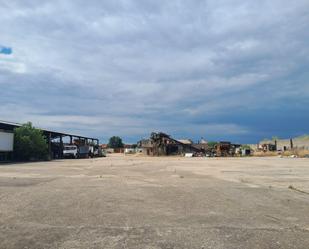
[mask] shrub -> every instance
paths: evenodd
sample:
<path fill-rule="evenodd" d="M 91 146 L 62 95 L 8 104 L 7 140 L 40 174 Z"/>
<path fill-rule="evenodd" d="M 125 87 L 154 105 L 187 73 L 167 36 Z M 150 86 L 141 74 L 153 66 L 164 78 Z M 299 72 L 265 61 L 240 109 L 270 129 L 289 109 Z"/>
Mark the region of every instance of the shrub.
<path fill-rule="evenodd" d="M 48 158 L 48 147 L 47 142 L 44 136 L 42 131 L 32 126 L 31 122 L 29 122 L 16 129 L 15 127 L 14 134 L 14 158 L 17 160 L 23 160 L 21 161 L 30 160 L 44 160 Z"/>

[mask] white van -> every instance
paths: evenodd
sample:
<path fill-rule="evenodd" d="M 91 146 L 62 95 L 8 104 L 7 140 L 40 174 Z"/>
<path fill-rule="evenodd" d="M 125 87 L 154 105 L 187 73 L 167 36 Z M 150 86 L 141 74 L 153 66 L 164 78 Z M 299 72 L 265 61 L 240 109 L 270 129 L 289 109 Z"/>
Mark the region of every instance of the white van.
<path fill-rule="evenodd" d="M 66 158 L 70 157 L 71 158 L 77 158 L 78 156 L 78 149 L 76 145 L 65 145 L 64 148 L 63 152 L 63 156 Z"/>

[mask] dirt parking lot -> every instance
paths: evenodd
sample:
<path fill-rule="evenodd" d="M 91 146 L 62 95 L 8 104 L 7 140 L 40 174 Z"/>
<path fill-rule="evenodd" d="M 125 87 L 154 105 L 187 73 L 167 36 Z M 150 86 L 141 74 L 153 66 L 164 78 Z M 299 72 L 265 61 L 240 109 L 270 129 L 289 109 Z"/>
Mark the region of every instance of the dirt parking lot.
<path fill-rule="evenodd" d="M 32 248 L 36 249 L 47 248 L 116 248 L 163 249 L 182 248 L 193 249 L 220 248 L 224 249 L 243 248 L 309 248 L 309 193 L 309 159 L 275 158 L 232 158 L 228 159 L 204 158 L 154 158 L 118 155 L 105 158 L 77 160 L 67 160 L 22 164 L 0 165 L 0 248 Z M 289 188 L 290 184 L 294 189 Z"/>

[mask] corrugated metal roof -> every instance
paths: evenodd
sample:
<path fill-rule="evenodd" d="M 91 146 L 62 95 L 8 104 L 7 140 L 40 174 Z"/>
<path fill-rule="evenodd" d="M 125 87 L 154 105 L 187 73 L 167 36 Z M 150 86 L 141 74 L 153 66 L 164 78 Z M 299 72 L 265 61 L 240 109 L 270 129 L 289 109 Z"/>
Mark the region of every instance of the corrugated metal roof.
<path fill-rule="evenodd" d="M 176 140 L 179 142 L 185 144 L 193 144 L 193 142 L 189 139 L 178 139 L 180 140 Z"/>
<path fill-rule="evenodd" d="M 66 136 L 79 137 L 83 139 L 99 140 L 100 139 L 88 137 L 73 134 L 62 132 L 53 131 L 39 128 L 37 128 L 43 131 L 45 133 L 52 133 L 59 136 L 59 135 Z M 22 124 L 18 123 L 11 122 L 0 120 L 0 128 L 1 130 L 1 125 L 3 126 L 7 126 L 11 127 L 11 129 L 22 126 Z"/>

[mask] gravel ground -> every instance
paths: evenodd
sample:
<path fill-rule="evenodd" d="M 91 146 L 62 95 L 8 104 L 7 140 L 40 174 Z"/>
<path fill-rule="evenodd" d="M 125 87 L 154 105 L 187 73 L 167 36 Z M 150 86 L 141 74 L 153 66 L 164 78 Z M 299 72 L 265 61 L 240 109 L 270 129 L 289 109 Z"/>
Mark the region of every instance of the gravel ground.
<path fill-rule="evenodd" d="M 157 158 L 134 156 L 113 155 L 106 158 L 77 160 L 63 160 L 47 162 L 20 164 L 0 165 L 0 249 L 17 248 L 64 248 L 118 248 L 163 249 L 182 248 L 193 249 L 220 248 L 224 249 L 255 248 L 309 248 L 309 159 L 275 158 L 195 158 L 165 157 Z"/>

